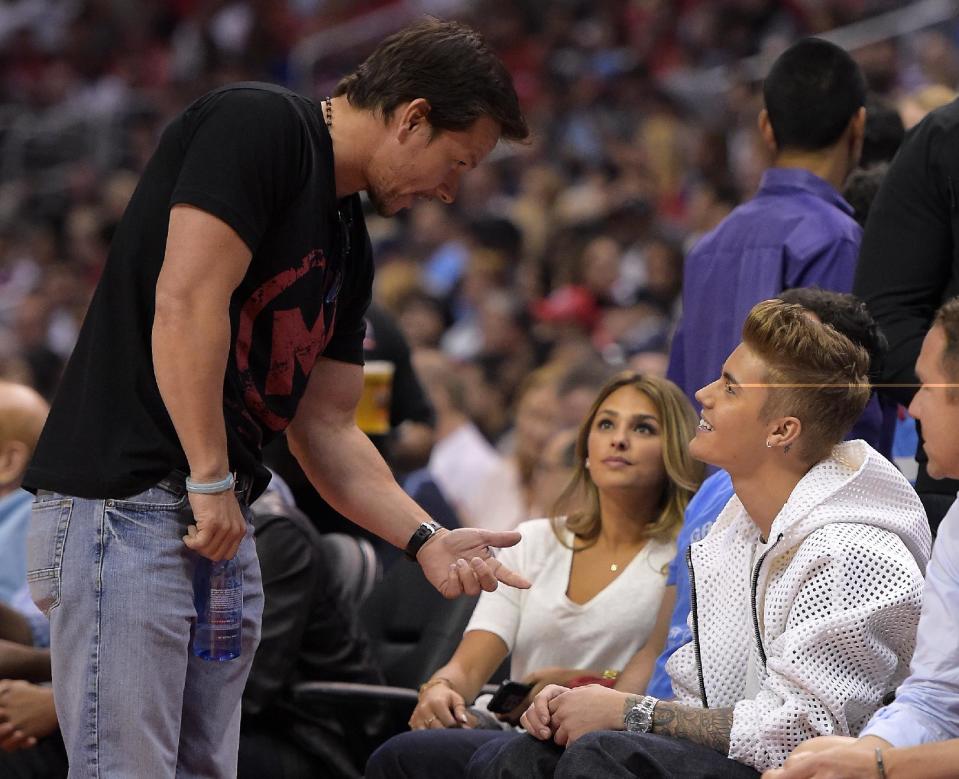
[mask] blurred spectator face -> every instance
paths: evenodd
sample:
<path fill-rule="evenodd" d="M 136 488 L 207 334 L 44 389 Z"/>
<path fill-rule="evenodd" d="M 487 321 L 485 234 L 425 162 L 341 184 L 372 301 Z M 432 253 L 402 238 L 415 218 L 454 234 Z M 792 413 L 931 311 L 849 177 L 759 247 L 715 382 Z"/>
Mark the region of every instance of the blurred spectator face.
<path fill-rule="evenodd" d="M 573 476 L 574 470 L 573 465 L 577 430 L 573 428 L 553 433 L 547 441 L 534 467 L 530 498 L 531 507 L 539 514 L 546 514 L 550 511 Z"/>
<path fill-rule="evenodd" d="M 560 400 L 559 421 L 561 426 L 578 426 L 585 420 L 591 408 L 596 396 L 596 389 L 584 386 L 575 388 L 564 394 Z"/>
<path fill-rule="evenodd" d="M 501 194 L 502 186 L 495 169 L 492 165 L 488 164 L 482 166 L 463 180 L 459 198 L 461 210 L 465 213 L 474 214 L 488 212 L 491 201 Z"/>
<path fill-rule="evenodd" d="M 600 237 L 591 241 L 585 248 L 581 259 L 582 275 L 583 283 L 591 292 L 600 297 L 608 295 L 611 288 L 619 277 L 620 271 L 620 260 L 621 254 L 619 245 L 612 239 L 605 237 Z"/>
<path fill-rule="evenodd" d="M 450 212 L 442 207 L 441 203 L 431 202 L 421 202 L 412 209 L 411 214 L 410 234 L 413 241 L 425 250 L 433 250 L 452 238 L 455 233 L 454 227 Z"/>
<path fill-rule="evenodd" d="M 45 345 L 49 323 L 49 306 L 46 300 L 37 294 L 26 296 L 21 303 L 16 316 L 16 334 L 22 347 L 27 348 Z"/>
<path fill-rule="evenodd" d="M 368 195 L 380 216 L 391 216 L 410 206 L 419 198 L 436 198 L 449 204 L 455 200 L 462 175 L 475 167 L 487 157 L 499 139 L 500 128 L 494 120 L 483 115 L 466 131 L 437 131 L 428 124 L 425 112 L 416 113 L 413 109 L 397 110 L 391 121 L 389 138 L 376 149 L 368 167 Z"/>
<path fill-rule="evenodd" d="M 720 197 L 715 187 L 703 181 L 695 186 L 689 200 L 686 215 L 687 224 L 693 233 L 704 233 L 713 229 L 729 214 L 733 207 L 732 203 Z"/>
<path fill-rule="evenodd" d="M 498 290 L 482 298 L 479 314 L 483 343 L 483 353 L 488 354 L 507 354 L 515 352 L 527 339 L 519 319 L 519 299 L 504 290 Z"/>
<path fill-rule="evenodd" d="M 401 305 L 398 317 L 398 323 L 412 349 L 421 348 L 437 348 L 445 328 L 444 319 L 438 303 L 424 298 L 416 298 L 407 301 Z"/>
<path fill-rule="evenodd" d="M 628 361 L 628 368 L 644 375 L 652 375 L 660 377 L 665 377 L 667 372 L 669 357 L 667 353 L 656 351 L 646 351 L 633 354 Z"/>
<path fill-rule="evenodd" d="M 541 386 L 534 386 L 523 394 L 517 406 L 515 420 L 515 431 L 516 455 L 518 459 L 531 463 L 537 461 L 550 437 L 556 429 L 559 411 L 558 400 L 552 382 Z"/>
<path fill-rule="evenodd" d="M 506 409 L 508 405 L 500 388 L 488 382 L 481 368 L 474 363 L 465 363 L 455 367 L 461 376 L 465 393 L 465 401 L 469 416 L 481 431 L 492 441 L 507 428 L 508 423 Z"/>
<path fill-rule="evenodd" d="M 645 259 L 647 275 L 646 288 L 657 300 L 670 301 L 678 295 L 681 285 L 682 258 L 676 249 L 663 241 L 654 241 L 647 247 Z"/>
<path fill-rule="evenodd" d="M 481 307 L 486 297 L 501 286 L 505 270 L 505 261 L 502 255 L 496 251 L 485 249 L 477 249 L 470 253 L 463 279 L 460 295 L 464 301 L 477 308 Z"/>
<path fill-rule="evenodd" d="M 917 52 L 923 73 L 928 81 L 933 84 L 952 87 L 959 83 L 959 57 L 954 43 L 942 32 L 934 31 L 920 35 L 917 44 Z"/>

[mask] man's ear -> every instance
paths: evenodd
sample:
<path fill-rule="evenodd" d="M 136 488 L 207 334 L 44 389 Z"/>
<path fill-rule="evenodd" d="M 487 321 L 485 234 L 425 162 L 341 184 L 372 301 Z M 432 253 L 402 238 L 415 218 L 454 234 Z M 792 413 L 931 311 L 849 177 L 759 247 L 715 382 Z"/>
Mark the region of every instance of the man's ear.
<path fill-rule="evenodd" d="M 767 433 L 766 442 L 770 448 L 781 448 L 788 454 L 796 445 L 802 432 L 802 423 L 798 418 L 790 416 L 788 417 L 781 417 L 775 420 L 772 425 L 772 430 Z"/>
<path fill-rule="evenodd" d="M 30 457 L 30 448 L 21 441 L 13 440 L 8 440 L 0 443 L 0 486 L 8 488 L 18 486 L 27 467 Z"/>
<path fill-rule="evenodd" d="M 428 101 L 423 98 L 416 98 L 405 105 L 399 112 L 399 119 L 397 127 L 397 136 L 400 141 L 406 140 L 410 135 L 420 132 L 431 132 L 431 126 L 428 119 L 431 107 Z"/>
<path fill-rule="evenodd" d="M 778 152 L 778 145 L 776 141 L 775 134 L 767 111 L 764 107 L 758 114 L 757 125 L 764 143 L 771 154 L 776 155 Z"/>

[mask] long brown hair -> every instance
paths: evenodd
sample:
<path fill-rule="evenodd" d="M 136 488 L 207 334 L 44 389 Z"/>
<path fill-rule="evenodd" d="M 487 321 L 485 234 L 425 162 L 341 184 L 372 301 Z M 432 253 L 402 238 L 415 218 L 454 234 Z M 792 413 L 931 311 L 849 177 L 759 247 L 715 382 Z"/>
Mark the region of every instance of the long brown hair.
<path fill-rule="evenodd" d="M 614 376 L 600 390 L 578 432 L 576 444 L 576 463 L 573 477 L 556 502 L 551 515 L 553 530 L 560 542 L 567 546 L 562 529 L 572 532 L 578 541 L 596 543 L 602 524 L 598 490 L 585 466 L 588 438 L 601 405 L 611 394 L 624 387 L 632 387 L 647 396 L 656 408 L 660 421 L 663 460 L 666 472 L 656 518 L 647 524 L 644 530 L 645 537 L 666 541 L 674 539 L 682 523 L 686 506 L 704 478 L 704 466 L 689 455 L 688 445 L 695 433 L 697 417 L 688 399 L 674 383 L 664 378 L 627 371 Z M 562 518 L 560 511 L 573 505 L 578 499 L 578 506 Z"/>

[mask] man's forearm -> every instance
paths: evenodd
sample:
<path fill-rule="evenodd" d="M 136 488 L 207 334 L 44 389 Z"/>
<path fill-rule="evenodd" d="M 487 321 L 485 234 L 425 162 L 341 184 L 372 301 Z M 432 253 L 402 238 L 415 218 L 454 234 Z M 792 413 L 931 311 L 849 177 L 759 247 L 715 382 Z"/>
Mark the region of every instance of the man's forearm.
<path fill-rule="evenodd" d="M 730 736 L 733 719 L 733 708 L 709 709 L 702 709 L 684 706 L 671 701 L 659 701 L 653 712 L 652 733 L 686 739 L 713 749 L 728 756 Z M 624 707 L 624 714 L 641 700 L 638 696 L 629 696 Z"/>
<path fill-rule="evenodd" d="M 33 639 L 29 621 L 19 612 L 4 603 L 0 603 L 0 640 L 10 641 L 20 644 L 31 645 Z"/>
<path fill-rule="evenodd" d="M 48 650 L 0 640 L 0 678 L 22 679 L 33 682 L 41 682 L 50 681 L 51 675 L 50 654 Z"/>
<path fill-rule="evenodd" d="M 400 548 L 404 547 L 419 524 L 431 518 L 397 484 L 389 468 L 373 444 L 356 426 L 351 424 L 332 429 L 315 428 L 305 437 L 290 437 L 290 447 L 307 476 L 323 497 L 331 506 L 354 522 Z"/>

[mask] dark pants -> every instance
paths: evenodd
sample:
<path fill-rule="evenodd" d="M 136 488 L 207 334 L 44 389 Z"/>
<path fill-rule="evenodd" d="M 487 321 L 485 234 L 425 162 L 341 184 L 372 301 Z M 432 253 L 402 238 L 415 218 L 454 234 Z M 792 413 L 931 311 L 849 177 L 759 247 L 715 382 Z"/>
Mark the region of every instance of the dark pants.
<path fill-rule="evenodd" d="M 351 763 L 345 754 L 329 754 L 327 759 L 312 755 L 294 742 L 290 736 L 284 737 L 266 730 L 243 730 L 240 737 L 237 779 L 307 779 L 359 779 L 360 773 Z"/>
<path fill-rule="evenodd" d="M 52 735 L 39 741 L 34 747 L 10 753 L 0 752 L 0 778 L 5 779 L 65 779 L 68 772 L 67 758 L 61 735 L 57 732 Z"/>
<path fill-rule="evenodd" d="M 754 769 L 725 757 L 713 750 L 688 741 L 658 735 L 607 731 L 600 731 L 585 735 L 565 750 L 551 742 L 543 742 L 526 735 L 510 740 L 490 743 L 476 750 L 467 768 L 467 779 L 567 779 L 636 779 L 756 779 L 760 776 Z"/>
<path fill-rule="evenodd" d="M 447 729 L 443 730 L 421 730 L 404 733 L 390 739 L 374 752 L 367 765 L 365 779 L 449 779 L 462 776 L 474 752 L 480 747 L 489 743 L 506 743 L 527 738 L 513 731 L 470 729 Z"/>

